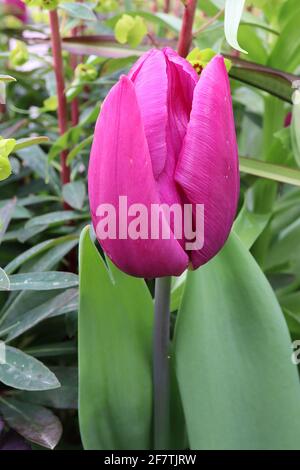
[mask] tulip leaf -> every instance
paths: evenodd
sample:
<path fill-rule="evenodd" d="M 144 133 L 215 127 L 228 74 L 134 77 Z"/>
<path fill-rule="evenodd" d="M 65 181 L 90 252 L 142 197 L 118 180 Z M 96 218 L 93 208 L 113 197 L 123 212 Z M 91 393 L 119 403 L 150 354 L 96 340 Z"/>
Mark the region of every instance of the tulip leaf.
<path fill-rule="evenodd" d="M 110 263 L 110 273 L 90 238 L 89 227 L 85 227 L 81 235 L 79 260 L 80 264 L 79 350 L 79 411 L 81 435 L 85 449 L 94 450 L 108 449 L 112 450 L 151 449 L 152 391 L 151 352 L 152 339 L 153 309 L 151 297 L 143 280 L 130 277 L 122 273 Z"/>
<path fill-rule="evenodd" d="M 299 449 L 300 421 L 300 387 L 297 369 L 291 362 L 291 341 L 285 321 L 275 295 L 264 275 L 250 254 L 237 237 L 233 234 L 221 252 L 211 262 L 194 272 L 189 272 L 175 333 L 175 363 L 187 426 L 190 448 L 195 449 Z"/>
<path fill-rule="evenodd" d="M 236 234 L 247 248 L 250 249 L 253 245 L 257 239 L 266 227 L 270 219 L 271 215 L 270 213 L 265 214 L 261 214 L 253 212 L 248 209 L 246 204 L 244 204 L 234 224 L 234 230 Z"/>

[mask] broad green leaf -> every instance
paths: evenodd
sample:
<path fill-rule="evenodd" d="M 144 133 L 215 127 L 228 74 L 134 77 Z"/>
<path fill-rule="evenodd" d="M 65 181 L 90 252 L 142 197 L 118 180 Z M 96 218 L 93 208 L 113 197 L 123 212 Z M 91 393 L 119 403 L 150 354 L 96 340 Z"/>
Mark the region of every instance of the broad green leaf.
<path fill-rule="evenodd" d="M 79 413 L 82 441 L 86 449 L 116 449 L 120 450 L 139 449 L 150 449 L 152 445 L 151 439 L 152 405 L 152 369 L 151 364 L 153 309 L 151 296 L 143 280 L 129 277 L 110 264 L 111 273 L 108 269 L 90 238 L 88 226 L 82 232 L 80 243 L 80 297 L 79 322 Z"/>
<path fill-rule="evenodd" d="M 5 351 L 6 355 L 4 364 L 0 364 L 0 381 L 6 385 L 22 390 L 35 391 L 47 390 L 60 387 L 60 384 L 55 376 L 46 366 L 36 359 L 24 353 L 20 350 L 7 345 L 6 344 Z"/>
<path fill-rule="evenodd" d="M 271 214 L 260 214 L 250 211 L 245 204 L 241 210 L 234 224 L 234 233 L 238 236 L 248 250 L 252 247 L 254 243 L 266 227 L 270 219 Z"/>
<path fill-rule="evenodd" d="M 240 157 L 240 171 L 248 174 L 272 180 L 297 186 L 300 186 L 300 170 L 299 170 L 262 161 L 251 158 L 244 157 Z"/>
<path fill-rule="evenodd" d="M 98 21 L 93 11 L 90 6 L 83 3 L 77 3 L 73 2 L 75 3 L 61 3 L 59 4 L 59 8 L 65 11 L 71 16 L 85 21 L 90 21 L 94 22 Z"/>
<path fill-rule="evenodd" d="M 62 433 L 62 427 L 59 420 L 51 411 L 44 407 L 28 403 L 12 398 L 8 398 L 0 397 L 0 410 L 7 424 L 21 435 L 30 441 L 49 449 L 54 449 L 60 440 Z"/>
<path fill-rule="evenodd" d="M 80 210 L 83 207 L 85 199 L 86 193 L 86 189 L 85 185 L 83 181 L 75 181 L 77 182 L 72 182 L 64 185 L 63 188 L 62 194 L 64 199 L 64 201 L 68 203 L 70 207 Z"/>
<path fill-rule="evenodd" d="M 191 449 L 276 450 L 300 448 L 300 387 L 297 369 L 291 362 L 291 341 L 284 318 L 275 296 L 266 278 L 248 251 L 233 234 L 223 249 L 214 259 L 197 271 L 189 272 L 175 333 L 175 363 L 187 426 L 189 441 Z"/>
<path fill-rule="evenodd" d="M 247 51 L 243 50 L 240 46 L 237 39 L 238 30 L 242 15 L 245 2 L 245 0 L 225 0 L 225 13 L 224 26 L 226 39 L 229 45 L 235 49 L 243 53 L 247 53 Z"/>

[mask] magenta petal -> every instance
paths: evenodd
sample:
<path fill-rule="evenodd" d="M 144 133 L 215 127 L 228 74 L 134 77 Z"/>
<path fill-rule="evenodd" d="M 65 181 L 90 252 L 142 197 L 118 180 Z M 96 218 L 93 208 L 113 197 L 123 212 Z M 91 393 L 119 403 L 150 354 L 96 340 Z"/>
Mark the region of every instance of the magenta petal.
<path fill-rule="evenodd" d="M 168 86 L 166 68 L 166 61 L 163 52 L 156 50 L 151 50 L 150 52 L 141 57 L 141 58 L 130 72 L 129 77 L 134 83 L 137 98 L 142 117 L 152 163 L 154 177 L 157 178 L 163 170 L 166 162 L 167 154 L 166 132 L 167 122 L 167 98 Z"/>
<path fill-rule="evenodd" d="M 135 204 L 143 204 L 148 210 L 149 218 L 151 204 L 159 204 L 160 200 L 152 170 L 151 160 L 140 111 L 133 83 L 126 77 L 122 77 L 120 81 L 110 92 L 103 105 L 96 127 L 89 168 L 89 189 L 90 203 L 93 222 L 96 231 L 100 219 L 97 215 L 97 210 L 100 204 L 110 204 L 114 206 L 118 216 L 119 206 L 119 196 L 127 196 L 128 206 Z M 142 239 L 132 240 L 131 238 L 120 239 L 114 239 L 99 240 L 104 250 L 116 265 L 122 270 L 132 275 L 143 277 L 157 277 L 171 275 L 178 275 L 183 272 L 188 263 L 188 257 L 175 238 L 162 240 Z M 122 225 L 119 217 L 117 225 Z"/>
<path fill-rule="evenodd" d="M 25 4 L 22 0 L 4 0 L 5 5 L 9 5 L 14 8 L 14 12 L 15 12 L 17 17 L 23 22 L 25 23 L 27 20 L 27 8 Z"/>
<path fill-rule="evenodd" d="M 174 176 L 179 156 L 181 151 L 189 120 L 192 107 L 192 100 L 195 87 L 198 80 L 198 76 L 192 66 L 184 59 L 179 56 L 176 52 L 169 48 L 165 48 L 163 51 L 165 57 L 167 68 L 168 91 L 167 96 L 167 102 L 168 116 L 166 132 L 167 152 L 168 157 L 163 171 L 160 175 L 158 179 L 159 192 L 163 201 L 170 205 L 177 203 L 182 203 L 182 199 L 175 181 Z"/>
<path fill-rule="evenodd" d="M 176 171 L 176 180 L 180 185 L 190 203 L 195 204 L 204 204 L 205 219 L 204 236 L 204 247 L 198 251 L 191 251 L 190 256 L 193 267 L 196 268 L 210 260 L 223 246 L 228 237 L 236 214 L 239 192 L 239 181 L 238 154 L 229 81 L 223 58 L 217 55 L 203 71 L 198 84 L 195 90 L 191 117 L 183 148 Z"/>

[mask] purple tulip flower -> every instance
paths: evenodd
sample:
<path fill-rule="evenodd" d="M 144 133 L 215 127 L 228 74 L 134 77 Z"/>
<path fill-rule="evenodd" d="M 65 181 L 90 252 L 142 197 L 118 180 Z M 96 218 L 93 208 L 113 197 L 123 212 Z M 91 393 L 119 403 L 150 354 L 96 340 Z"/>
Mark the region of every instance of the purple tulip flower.
<path fill-rule="evenodd" d="M 239 195 L 239 178 L 238 155 L 229 80 L 222 56 L 215 56 L 199 77 L 191 64 L 169 48 L 162 50 L 151 50 L 140 58 L 127 76 L 122 76 L 105 99 L 96 126 L 89 167 L 89 197 L 93 224 L 102 248 L 116 265 L 125 272 L 135 276 L 150 278 L 181 274 L 188 266 L 195 269 L 207 262 L 219 252 L 228 238 L 235 217 Z M 118 235 L 114 238 L 99 239 L 97 228 L 101 219 L 98 209 L 101 204 L 110 204 L 119 210 L 120 196 L 126 195 L 128 200 L 128 205 L 141 204 L 148 208 L 153 204 L 190 205 L 192 216 L 196 217 L 196 206 L 201 203 L 204 207 L 204 243 L 200 250 L 188 250 L 184 233 L 181 238 L 175 237 L 175 220 L 168 219 L 171 235 L 168 239 L 139 238 L 133 239 Z M 116 223 L 122 224 L 119 217 Z"/>

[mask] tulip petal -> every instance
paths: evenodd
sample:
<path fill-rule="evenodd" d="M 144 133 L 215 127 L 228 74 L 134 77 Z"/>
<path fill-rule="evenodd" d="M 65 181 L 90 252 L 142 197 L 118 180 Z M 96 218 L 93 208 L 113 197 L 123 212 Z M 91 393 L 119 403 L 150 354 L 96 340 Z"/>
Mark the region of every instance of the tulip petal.
<path fill-rule="evenodd" d="M 192 107 L 193 93 L 198 79 L 198 75 L 190 64 L 184 59 L 179 56 L 176 52 L 169 48 L 163 49 L 167 66 L 168 91 L 167 100 L 168 118 L 166 130 L 167 154 L 168 155 L 164 169 L 157 180 L 161 197 L 163 201 L 170 205 L 177 203 L 182 203 L 182 197 L 178 190 L 178 186 L 174 179 L 175 170 L 182 147 L 184 138 L 186 133 Z M 183 245 L 184 240 L 180 241 Z"/>
<path fill-rule="evenodd" d="M 152 163 L 154 177 L 157 179 L 163 170 L 166 162 L 167 154 L 166 132 L 168 112 L 167 111 L 167 97 L 168 87 L 165 56 L 162 51 L 153 49 L 140 58 L 128 75 L 134 84 L 137 98 L 142 117 Z"/>
<path fill-rule="evenodd" d="M 116 210 L 119 229 L 122 224 L 119 216 L 119 196 L 127 196 L 128 207 L 134 204 L 142 204 L 148 211 L 148 222 L 151 215 L 151 204 L 160 204 L 160 200 L 152 170 L 151 160 L 140 111 L 133 83 L 126 77 L 122 77 L 120 81 L 111 91 L 103 104 L 100 116 L 97 122 L 89 167 L 89 190 L 90 202 L 93 224 L 96 230 L 100 219 L 97 215 L 97 210 L 100 204 L 112 204 Z M 104 250 L 118 267 L 129 274 L 141 277 L 157 277 L 171 275 L 180 275 L 188 265 L 188 257 L 172 233 L 170 239 L 120 239 L 117 229 L 117 239 L 99 240 Z"/>
<path fill-rule="evenodd" d="M 235 217 L 239 193 L 239 181 L 238 154 L 229 81 L 228 76 L 222 56 L 216 56 L 203 71 L 194 93 L 193 106 L 183 148 L 176 171 L 176 180 L 183 190 L 190 203 L 194 204 L 204 204 L 204 216 L 205 220 L 204 233 L 204 245 L 201 250 L 189 252 L 194 269 L 210 260 L 223 246 L 228 237 Z"/>

